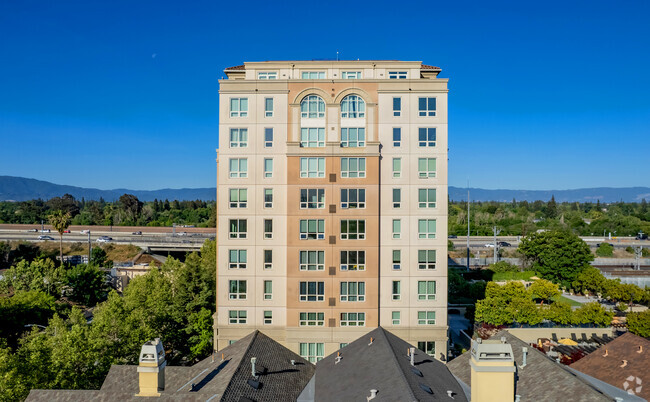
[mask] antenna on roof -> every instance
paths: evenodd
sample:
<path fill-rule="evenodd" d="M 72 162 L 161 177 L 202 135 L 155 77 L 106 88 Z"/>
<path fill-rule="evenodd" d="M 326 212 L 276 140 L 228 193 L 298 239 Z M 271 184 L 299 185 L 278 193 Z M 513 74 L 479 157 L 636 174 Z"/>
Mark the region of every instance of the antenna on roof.
<path fill-rule="evenodd" d="M 336 56 L 336 61 L 339 61 L 339 51 L 336 52 L 337 58 Z"/>

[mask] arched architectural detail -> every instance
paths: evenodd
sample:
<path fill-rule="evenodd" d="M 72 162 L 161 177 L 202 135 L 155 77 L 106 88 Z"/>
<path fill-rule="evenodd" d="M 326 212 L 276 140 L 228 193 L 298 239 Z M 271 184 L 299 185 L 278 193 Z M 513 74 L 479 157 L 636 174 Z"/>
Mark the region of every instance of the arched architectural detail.
<path fill-rule="evenodd" d="M 333 102 L 340 105 L 341 101 L 348 95 L 356 95 L 361 97 L 367 105 L 376 103 L 376 101 L 371 98 L 370 94 L 363 90 L 359 88 L 348 88 L 338 93 Z"/>
<path fill-rule="evenodd" d="M 329 95 L 324 90 L 317 88 L 307 88 L 301 91 L 295 96 L 293 100 L 292 105 L 297 105 L 299 106 L 303 99 L 307 96 L 312 95 L 316 95 L 320 97 L 325 101 L 326 105 L 328 104 L 327 100 Z"/>

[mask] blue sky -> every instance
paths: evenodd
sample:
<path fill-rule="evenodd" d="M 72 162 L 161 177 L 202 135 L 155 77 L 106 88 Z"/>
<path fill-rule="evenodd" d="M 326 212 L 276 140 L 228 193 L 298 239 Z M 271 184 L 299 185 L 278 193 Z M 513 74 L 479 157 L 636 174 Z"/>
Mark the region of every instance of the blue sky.
<path fill-rule="evenodd" d="M 387 59 L 418 60 L 442 67 L 442 77 L 449 77 L 449 185 L 487 188 L 556 189 L 608 186 L 650 186 L 650 1 L 478 2 L 351 2 L 83 1 L 20 1 L 0 1 L 0 175 L 22 176 L 83 187 L 148 189 L 215 186 L 215 149 L 218 143 L 218 81 L 225 67 L 259 60 L 335 58 L 338 50 L 342 59 Z"/>

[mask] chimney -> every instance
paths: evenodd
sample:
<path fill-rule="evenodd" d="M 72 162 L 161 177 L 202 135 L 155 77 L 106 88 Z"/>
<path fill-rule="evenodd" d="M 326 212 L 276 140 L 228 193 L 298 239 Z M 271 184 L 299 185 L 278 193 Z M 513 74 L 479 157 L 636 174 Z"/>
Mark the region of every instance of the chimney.
<path fill-rule="evenodd" d="M 251 357 L 251 373 L 252 377 L 256 378 L 256 357 Z"/>
<path fill-rule="evenodd" d="M 139 364 L 137 370 L 139 377 L 139 392 L 136 396 L 150 397 L 153 396 L 161 396 L 160 392 L 164 390 L 165 386 L 165 369 L 166 365 L 165 354 L 160 338 L 156 338 L 155 340 L 147 342 L 142 346 L 139 358 Z"/>
<path fill-rule="evenodd" d="M 527 347 L 522 347 L 522 352 L 523 356 L 521 368 L 522 368 L 526 367 L 527 363 L 527 359 L 528 349 Z"/>
<path fill-rule="evenodd" d="M 412 347 L 410 349 L 410 363 L 413 367 L 415 365 L 414 363 L 415 349 L 416 348 Z"/>
<path fill-rule="evenodd" d="M 378 391 L 375 389 L 371 389 L 370 392 L 370 396 L 367 397 L 367 401 L 369 401 L 375 398 L 376 398 L 377 394 Z"/>
<path fill-rule="evenodd" d="M 513 401 L 515 397 L 515 363 L 512 348 L 510 344 L 506 343 L 502 339 L 498 341 L 493 341 L 487 340 L 482 342 L 472 341 L 470 356 L 471 382 L 471 402 L 492 402 Z"/>

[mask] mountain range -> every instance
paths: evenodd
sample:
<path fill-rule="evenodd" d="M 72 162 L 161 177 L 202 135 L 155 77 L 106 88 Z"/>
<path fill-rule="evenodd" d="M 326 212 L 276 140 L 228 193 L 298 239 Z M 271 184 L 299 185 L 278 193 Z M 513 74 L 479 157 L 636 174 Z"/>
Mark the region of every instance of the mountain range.
<path fill-rule="evenodd" d="M 78 199 L 95 200 L 102 198 L 107 201 L 115 201 L 122 195 L 126 193 L 134 195 L 142 201 L 165 200 L 199 200 L 211 201 L 215 199 L 216 191 L 214 187 L 208 188 L 195 188 L 144 190 L 119 189 L 107 190 L 61 185 L 34 179 L 10 176 L 0 176 L 0 201 L 24 201 L 34 199 L 41 199 L 45 200 L 55 197 L 59 197 L 67 193 Z M 633 187 L 619 188 L 601 187 L 599 188 L 590 188 L 563 190 L 522 190 L 470 188 L 470 200 L 475 201 L 498 201 L 509 202 L 515 199 L 519 201 L 525 200 L 530 202 L 538 200 L 547 201 L 554 195 L 556 202 L 597 202 L 606 203 L 622 201 L 629 202 L 639 202 L 643 199 L 650 200 L 650 187 Z M 460 201 L 467 199 L 467 188 L 449 186 L 449 196 L 451 200 Z"/>

